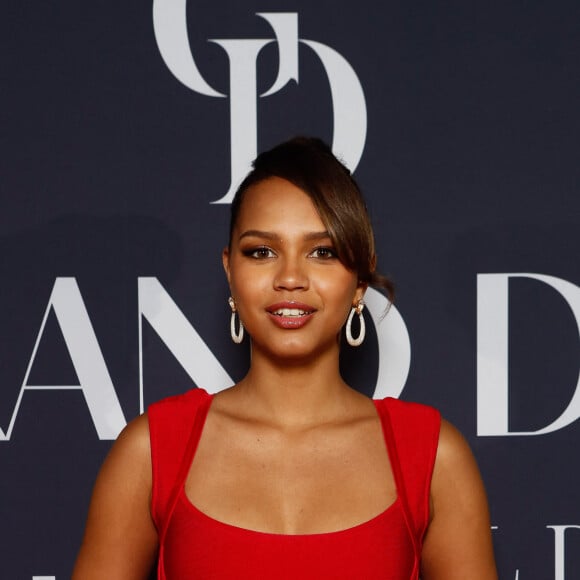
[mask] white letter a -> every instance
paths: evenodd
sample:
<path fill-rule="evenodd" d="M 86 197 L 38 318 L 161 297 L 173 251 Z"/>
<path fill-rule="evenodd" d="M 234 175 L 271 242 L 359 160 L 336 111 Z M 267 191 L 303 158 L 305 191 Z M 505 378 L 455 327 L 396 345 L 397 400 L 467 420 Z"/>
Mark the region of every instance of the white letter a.
<path fill-rule="evenodd" d="M 82 390 L 91 416 L 100 439 L 115 439 L 126 423 L 125 419 L 84 303 L 75 278 L 57 278 L 54 285 L 39 331 L 12 417 L 6 434 L 0 428 L 0 441 L 10 439 L 14 425 L 25 391 L 42 390 L 63 390 L 78 389 Z M 28 385 L 28 380 L 51 307 L 55 314 L 80 384 L 76 386 L 50 386 Z"/>

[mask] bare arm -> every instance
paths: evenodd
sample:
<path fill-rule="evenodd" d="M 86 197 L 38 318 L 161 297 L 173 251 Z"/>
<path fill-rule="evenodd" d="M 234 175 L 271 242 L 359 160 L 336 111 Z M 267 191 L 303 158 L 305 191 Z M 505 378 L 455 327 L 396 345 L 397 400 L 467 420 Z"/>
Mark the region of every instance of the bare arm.
<path fill-rule="evenodd" d="M 497 580 L 491 537 L 490 523 L 486 495 L 476 462 L 463 436 L 451 425 L 443 420 L 431 488 L 432 518 L 424 542 L 422 554 L 422 580 Z"/>
<path fill-rule="evenodd" d="M 148 422 L 146 416 L 141 416 L 128 425 L 114 444 L 101 469 L 94 487 L 84 536 L 73 574 L 73 580 L 142 580 L 148 578 L 157 552 L 158 542 L 156 530 L 150 514 L 151 484 L 152 480 Z"/>

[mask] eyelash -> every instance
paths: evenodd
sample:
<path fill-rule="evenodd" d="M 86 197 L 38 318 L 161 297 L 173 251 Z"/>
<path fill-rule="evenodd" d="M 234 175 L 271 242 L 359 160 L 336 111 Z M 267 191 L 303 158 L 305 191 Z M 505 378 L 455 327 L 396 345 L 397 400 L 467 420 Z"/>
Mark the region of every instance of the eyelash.
<path fill-rule="evenodd" d="M 254 259 L 259 260 L 267 259 L 273 257 L 274 252 L 269 247 L 265 246 L 261 246 L 259 247 L 255 247 L 247 249 L 242 252 L 244 256 L 250 257 Z M 267 253 L 273 255 L 260 255 L 260 253 Z"/>
<path fill-rule="evenodd" d="M 275 257 L 275 252 L 270 248 L 266 246 L 262 246 L 258 247 L 253 247 L 242 251 L 243 255 L 258 260 L 263 260 Z M 337 257 L 335 251 L 332 247 L 321 246 L 315 248 L 309 253 L 309 257 L 311 257 L 322 260 L 329 260 Z M 323 252 L 323 256 L 319 254 Z"/>
<path fill-rule="evenodd" d="M 319 252 L 323 252 L 327 255 L 319 256 L 321 255 L 313 256 L 319 259 L 326 260 L 332 259 L 337 257 L 335 251 L 332 247 L 322 246 L 320 247 L 314 248 L 310 255 L 311 255 L 315 254 Z"/>

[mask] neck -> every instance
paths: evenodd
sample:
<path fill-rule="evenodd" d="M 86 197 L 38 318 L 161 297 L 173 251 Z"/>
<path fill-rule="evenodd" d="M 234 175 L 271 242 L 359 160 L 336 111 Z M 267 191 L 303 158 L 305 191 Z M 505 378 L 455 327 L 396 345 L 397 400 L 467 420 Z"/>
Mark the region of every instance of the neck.
<path fill-rule="evenodd" d="M 339 372 L 338 348 L 309 360 L 277 360 L 253 349 L 251 367 L 245 378 L 238 384 L 237 389 L 240 393 L 244 393 L 247 401 L 256 414 L 266 417 L 268 421 L 287 428 L 302 428 L 334 419 L 345 414 L 348 410 L 348 402 L 354 392 L 344 382 Z"/>

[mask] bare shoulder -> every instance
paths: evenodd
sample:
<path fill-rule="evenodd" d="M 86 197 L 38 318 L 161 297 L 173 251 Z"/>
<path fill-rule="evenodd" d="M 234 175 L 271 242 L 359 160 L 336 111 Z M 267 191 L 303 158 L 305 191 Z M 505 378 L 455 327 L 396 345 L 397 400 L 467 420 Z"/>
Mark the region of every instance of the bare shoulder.
<path fill-rule="evenodd" d="M 129 486 L 134 487 L 133 492 L 137 491 L 150 493 L 152 480 L 151 455 L 148 420 L 146 415 L 141 415 L 129 423 L 122 431 L 113 445 L 102 466 L 95 484 L 93 495 L 98 492 L 105 493 L 111 492 L 118 493 L 120 484 L 125 489 Z"/>
<path fill-rule="evenodd" d="M 125 580 L 147 578 L 157 550 L 157 533 L 150 514 L 150 503 L 152 479 L 148 418 L 143 415 L 129 423 L 116 440 L 101 468 L 94 487 L 84 536 L 75 567 L 73 579 L 89 580 L 95 578 L 121 579 Z"/>
<path fill-rule="evenodd" d="M 435 466 L 434 479 L 440 476 L 444 476 L 449 469 L 454 473 L 456 469 L 465 470 L 479 477 L 479 473 L 475 459 L 471 450 L 465 438 L 457 428 L 445 419 L 442 418 Z"/>
<path fill-rule="evenodd" d="M 431 520 L 424 542 L 422 554 L 422 577 L 426 580 L 450 580 L 468 578 L 475 580 L 496 580 L 497 576 L 493 553 L 488 505 L 485 490 L 475 458 L 465 438 L 451 423 L 442 420 L 439 442 L 431 486 Z"/>
<path fill-rule="evenodd" d="M 149 424 L 147 415 L 143 414 L 130 422 L 123 430 L 115 442 L 105 462 L 104 466 L 122 459 L 125 466 L 130 467 L 124 461 L 129 461 L 132 467 L 140 464 L 150 475 L 151 471 L 151 452 L 150 443 Z"/>

